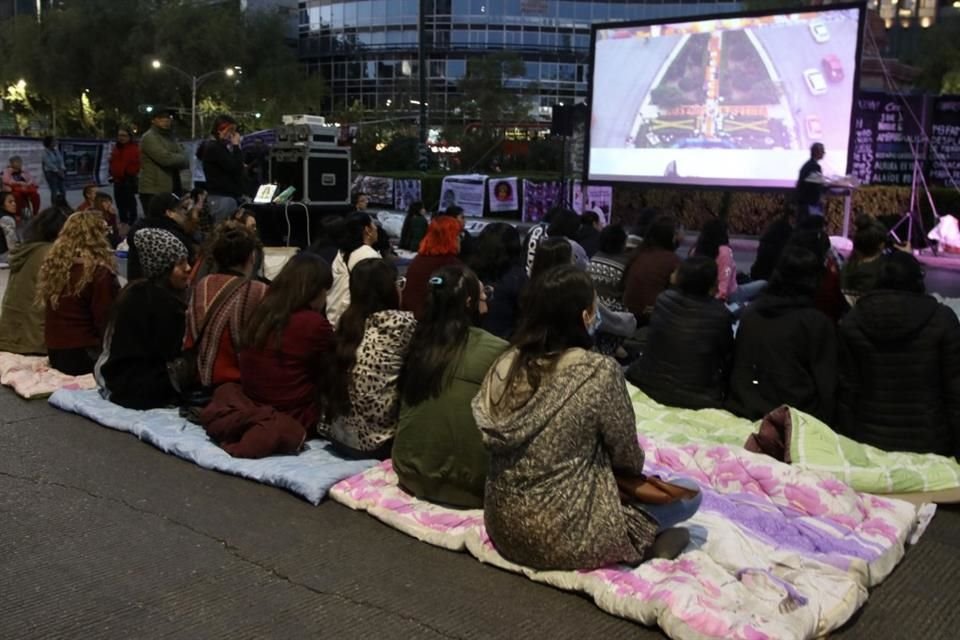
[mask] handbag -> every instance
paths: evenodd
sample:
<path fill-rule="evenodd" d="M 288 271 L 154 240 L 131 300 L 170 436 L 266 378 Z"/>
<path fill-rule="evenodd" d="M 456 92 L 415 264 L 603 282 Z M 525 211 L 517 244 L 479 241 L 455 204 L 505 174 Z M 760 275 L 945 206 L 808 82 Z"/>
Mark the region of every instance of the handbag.
<path fill-rule="evenodd" d="M 197 353 L 203 340 L 204 333 L 212 318 L 219 312 L 221 308 L 242 285 L 251 283 L 249 279 L 237 277 L 220 292 L 210 306 L 200 326 L 196 337 L 191 348 L 184 350 L 182 354 L 167 362 L 167 370 L 170 381 L 174 389 L 181 398 L 186 398 L 200 387 L 198 360 Z"/>
<path fill-rule="evenodd" d="M 692 499 L 699 495 L 699 491 L 665 481 L 654 476 L 626 476 L 616 475 L 616 479 L 622 499 L 626 502 L 630 502 L 642 504 L 665 505 L 684 500 Z"/>

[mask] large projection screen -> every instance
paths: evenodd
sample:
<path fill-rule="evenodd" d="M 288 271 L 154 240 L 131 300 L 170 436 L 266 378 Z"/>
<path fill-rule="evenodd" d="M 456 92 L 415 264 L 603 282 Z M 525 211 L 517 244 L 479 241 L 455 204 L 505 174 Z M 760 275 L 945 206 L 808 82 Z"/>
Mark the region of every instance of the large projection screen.
<path fill-rule="evenodd" d="M 849 145 L 864 12 L 862 5 L 834 5 L 801 13 L 742 14 L 659 23 L 619 23 L 593 26 L 587 173 L 590 181 L 639 182 L 717 186 L 786 188 L 794 186 L 801 166 L 809 157 L 810 146 L 817 141 L 825 144 L 824 174 L 849 174 Z"/>

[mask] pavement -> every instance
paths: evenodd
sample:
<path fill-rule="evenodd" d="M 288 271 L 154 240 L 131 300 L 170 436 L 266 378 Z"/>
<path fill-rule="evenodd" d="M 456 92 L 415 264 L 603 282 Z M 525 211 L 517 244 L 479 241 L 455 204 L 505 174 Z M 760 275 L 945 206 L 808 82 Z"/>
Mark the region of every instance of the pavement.
<path fill-rule="evenodd" d="M 465 639 L 665 638 L 662 632 L 604 614 L 585 597 L 562 592 L 481 564 L 469 556 L 434 548 L 389 528 L 370 517 L 328 501 L 315 507 L 284 491 L 206 470 L 158 451 L 135 438 L 52 408 L 43 400 L 26 401 L 0 387 L 0 639 L 104 638 L 388 638 Z M 955 638 L 960 622 L 960 508 L 941 508 L 921 541 L 853 619 L 831 638 Z M 742 262 L 750 263 L 749 245 L 737 238 L 734 247 Z M 9 272 L 0 271 L 0 292 Z"/>
<path fill-rule="evenodd" d="M 0 388 L 0 639 L 96 638 L 492 638 L 559 639 L 570 638 L 663 638 L 663 633 L 602 613 L 586 598 L 553 589 L 481 564 L 467 555 L 437 549 L 386 527 L 372 518 L 329 501 L 315 507 L 283 491 L 200 468 L 159 451 L 129 435 L 102 428 L 82 418 L 57 411 L 41 400 L 25 401 Z M 960 593 L 955 584 L 960 571 L 960 510 L 940 509 L 927 533 L 888 580 L 872 593 L 864 609 L 833 638 L 953 638 L 960 621 Z"/>

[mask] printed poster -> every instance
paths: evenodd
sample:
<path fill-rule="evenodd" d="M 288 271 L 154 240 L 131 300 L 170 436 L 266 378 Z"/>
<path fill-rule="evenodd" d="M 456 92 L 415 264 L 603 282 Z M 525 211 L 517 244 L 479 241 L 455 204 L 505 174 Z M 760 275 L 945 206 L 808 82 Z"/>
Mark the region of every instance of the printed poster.
<path fill-rule="evenodd" d="M 580 180 L 573 183 L 572 206 L 573 210 L 581 215 L 586 211 L 591 210 L 597 212 L 604 226 L 610 224 L 613 198 L 613 188 L 609 186 L 601 186 L 587 185 L 585 190 Z"/>
<path fill-rule="evenodd" d="M 370 205 L 390 208 L 394 208 L 394 179 L 392 178 L 373 176 L 358 176 L 354 181 L 351 191 L 351 195 L 362 193 L 368 196 L 368 201 Z"/>
<path fill-rule="evenodd" d="M 562 182 L 532 182 L 528 180 L 523 180 L 523 210 L 522 221 L 539 223 L 549 210 L 561 203 Z"/>
<path fill-rule="evenodd" d="M 422 187 L 421 180 L 417 179 L 397 179 L 394 183 L 395 194 L 394 201 L 394 209 L 402 211 L 406 211 L 413 202 L 422 201 Z"/>
<path fill-rule="evenodd" d="M 442 183 L 439 210 L 445 210 L 450 206 L 454 205 L 462 207 L 465 215 L 477 217 L 483 216 L 486 179 L 486 175 L 475 174 L 471 175 L 457 175 L 444 177 Z"/>
<path fill-rule="evenodd" d="M 519 198 L 517 190 L 518 182 L 518 178 L 490 178 L 487 183 L 488 193 L 489 210 L 491 214 L 495 213 L 512 212 L 519 210 Z"/>

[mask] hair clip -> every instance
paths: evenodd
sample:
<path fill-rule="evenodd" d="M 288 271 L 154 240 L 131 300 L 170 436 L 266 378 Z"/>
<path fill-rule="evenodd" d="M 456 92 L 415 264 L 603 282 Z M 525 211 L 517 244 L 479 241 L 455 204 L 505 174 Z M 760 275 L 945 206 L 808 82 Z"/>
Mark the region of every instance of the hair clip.
<path fill-rule="evenodd" d="M 429 284 L 435 287 L 443 286 L 444 282 L 443 278 L 439 276 L 434 276 L 429 279 Z"/>

